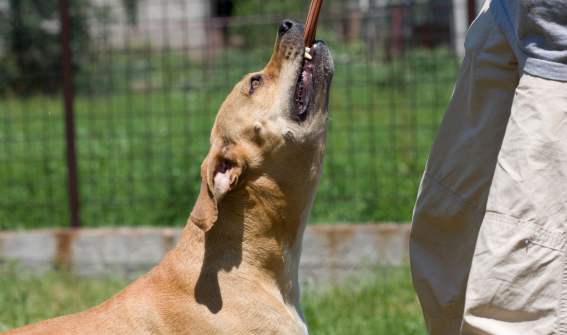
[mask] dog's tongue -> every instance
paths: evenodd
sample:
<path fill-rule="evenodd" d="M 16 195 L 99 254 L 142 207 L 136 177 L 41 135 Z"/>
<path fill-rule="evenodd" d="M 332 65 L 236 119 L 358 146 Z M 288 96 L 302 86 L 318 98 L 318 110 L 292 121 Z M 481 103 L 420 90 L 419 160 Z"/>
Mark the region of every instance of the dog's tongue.
<path fill-rule="evenodd" d="M 295 104 L 297 113 L 301 115 L 306 111 L 308 105 L 312 90 L 313 85 L 312 80 L 315 64 L 314 59 L 304 59 L 302 71 L 296 88 L 295 97 Z M 311 51 L 314 55 L 315 50 Z"/>
<path fill-rule="evenodd" d="M 315 64 L 313 58 L 315 54 L 316 45 L 314 44 L 318 20 L 323 0 L 312 0 L 304 32 L 304 40 L 306 48 L 305 53 L 305 57 L 301 74 L 296 88 L 295 97 L 295 102 L 296 112 L 300 115 L 306 111 L 312 90 L 313 83 L 312 82 L 313 73 Z"/>

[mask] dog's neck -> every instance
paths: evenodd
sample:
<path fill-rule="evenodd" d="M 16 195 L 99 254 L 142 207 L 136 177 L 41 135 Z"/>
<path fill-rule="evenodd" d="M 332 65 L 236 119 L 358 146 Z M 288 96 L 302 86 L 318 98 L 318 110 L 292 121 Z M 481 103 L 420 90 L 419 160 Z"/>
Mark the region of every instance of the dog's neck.
<path fill-rule="evenodd" d="M 223 295 L 218 288 L 236 285 L 243 289 L 275 296 L 300 324 L 305 324 L 299 304 L 298 270 L 303 235 L 316 192 L 316 186 L 305 184 L 306 190 L 294 190 L 296 196 L 291 196 L 275 185 L 259 187 L 262 183 L 256 181 L 255 186 L 245 187 L 226 197 L 219 206 L 218 219 L 211 230 L 205 233 L 189 221 L 175 251 L 175 258 L 179 260 L 175 267 L 189 267 L 193 270 L 179 268 L 179 273 L 198 273 L 194 292 L 196 301 L 207 306 L 211 312 L 216 313 L 222 308 Z"/>

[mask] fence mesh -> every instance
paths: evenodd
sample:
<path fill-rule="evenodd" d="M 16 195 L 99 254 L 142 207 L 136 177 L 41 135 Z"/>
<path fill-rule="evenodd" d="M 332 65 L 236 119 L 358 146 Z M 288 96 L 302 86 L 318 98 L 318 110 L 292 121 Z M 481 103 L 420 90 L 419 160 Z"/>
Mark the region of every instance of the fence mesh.
<path fill-rule="evenodd" d="M 85 226 L 156 225 L 184 225 L 200 188 L 199 168 L 208 151 L 210 131 L 217 111 L 232 88 L 246 73 L 261 70 L 270 58 L 279 22 L 287 17 L 303 24 L 310 1 L 210 0 L 70 0 L 71 46 L 73 53 L 74 113 L 81 223 Z M 451 3 L 447 1 L 376 1 L 326 0 L 322 9 L 317 38 L 325 41 L 333 55 L 335 70 L 329 105 L 330 118 L 327 150 L 322 179 L 310 219 L 311 223 L 409 221 L 421 177 L 432 141 L 451 94 L 460 63 L 451 46 Z M 65 128 L 61 81 L 58 1 L 2 0 L 0 9 L 0 229 L 68 226 L 69 222 Z"/>

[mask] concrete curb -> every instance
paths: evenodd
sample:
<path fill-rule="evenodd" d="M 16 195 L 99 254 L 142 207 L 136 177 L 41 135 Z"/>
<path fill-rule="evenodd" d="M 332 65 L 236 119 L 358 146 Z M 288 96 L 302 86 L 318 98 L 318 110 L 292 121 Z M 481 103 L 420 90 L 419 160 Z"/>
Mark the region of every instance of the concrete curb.
<path fill-rule="evenodd" d="M 23 266 L 39 273 L 47 268 L 59 263 L 67 264 L 76 274 L 93 276 L 111 273 L 134 278 L 146 272 L 160 262 L 168 251 L 175 248 L 183 228 L 127 227 L 129 228 L 102 228 L 73 230 L 67 229 L 55 229 L 20 231 L 0 231 L 0 261 L 17 260 Z M 409 261 L 409 224 L 382 223 L 378 224 L 334 225 L 320 225 L 308 226 L 304 235 L 302 255 L 300 265 L 300 281 L 308 286 L 339 282 L 349 276 L 357 276 L 367 269 L 380 265 L 398 266 Z"/>

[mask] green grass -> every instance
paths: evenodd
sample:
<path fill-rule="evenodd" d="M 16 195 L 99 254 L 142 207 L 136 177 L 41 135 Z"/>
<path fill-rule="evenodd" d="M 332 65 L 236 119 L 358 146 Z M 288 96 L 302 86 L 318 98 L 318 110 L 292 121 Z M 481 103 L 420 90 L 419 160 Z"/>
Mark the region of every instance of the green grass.
<path fill-rule="evenodd" d="M 198 193 L 200 164 L 206 155 L 209 135 L 217 110 L 236 82 L 247 72 L 261 70 L 271 55 L 271 47 L 260 49 L 229 49 L 210 60 L 195 61 L 176 51 L 133 54 L 115 52 L 102 55 L 90 70 L 77 76 L 78 93 L 75 103 L 75 124 L 82 222 L 84 226 L 184 225 Z M 335 75 L 331 90 L 328 147 L 322 180 L 310 219 L 312 223 L 399 221 L 409 221 L 425 162 L 438 125 L 450 98 L 459 65 L 446 47 L 429 50 L 414 49 L 387 62 L 365 56 L 363 47 L 329 43 L 335 62 Z M 65 226 L 69 223 L 64 122 L 61 99 L 53 96 L 38 95 L 25 98 L 7 94 L 0 101 L 0 229 L 17 229 Z M 155 86 L 151 91 L 133 90 L 133 83 L 140 80 Z"/>
<path fill-rule="evenodd" d="M 301 305 L 309 326 L 311 334 L 335 335 L 344 334 L 362 335 L 367 334 L 401 335 L 406 334 L 427 334 L 420 305 L 412 285 L 409 267 L 404 266 L 399 268 L 376 268 L 372 274 L 367 277 L 357 279 L 353 278 L 338 286 L 332 286 L 321 292 L 312 292 L 302 293 Z"/>
<path fill-rule="evenodd" d="M 367 277 L 360 279 L 352 279 L 339 286 L 332 286 L 319 292 L 309 291 L 302 292 L 302 307 L 312 334 L 332 335 L 337 334 L 383 334 L 387 335 L 426 334 L 420 306 L 412 286 L 408 266 L 398 268 L 379 268 Z M 58 316 L 81 311 L 105 301 L 128 284 L 126 280 L 115 277 L 105 277 L 97 279 L 77 277 L 65 272 L 48 271 L 40 276 L 32 274 L 14 265 L 5 265 L 0 268 L 0 331 L 6 330 Z"/>
<path fill-rule="evenodd" d="M 13 263 L 0 265 L 0 332 L 10 329 L 41 321 L 46 319 L 78 312 L 102 303 L 127 285 L 127 281 L 118 277 L 106 277 L 97 279 L 75 276 L 66 271 L 58 272 L 50 270 L 40 275 L 34 274 Z"/>

